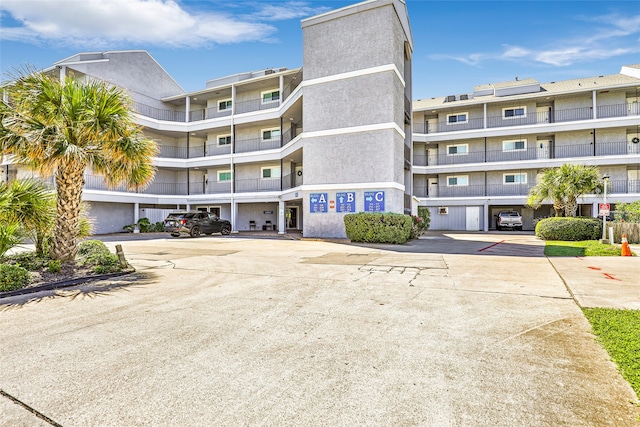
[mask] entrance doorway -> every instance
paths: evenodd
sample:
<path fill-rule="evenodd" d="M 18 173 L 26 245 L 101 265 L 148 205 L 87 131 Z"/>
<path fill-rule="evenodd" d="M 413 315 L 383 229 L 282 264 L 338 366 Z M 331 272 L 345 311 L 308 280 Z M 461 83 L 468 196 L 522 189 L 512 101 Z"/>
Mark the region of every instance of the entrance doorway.
<path fill-rule="evenodd" d="M 298 207 L 287 207 L 286 210 L 286 218 L 285 216 L 286 224 L 286 229 L 297 229 L 299 228 L 298 223 Z"/>

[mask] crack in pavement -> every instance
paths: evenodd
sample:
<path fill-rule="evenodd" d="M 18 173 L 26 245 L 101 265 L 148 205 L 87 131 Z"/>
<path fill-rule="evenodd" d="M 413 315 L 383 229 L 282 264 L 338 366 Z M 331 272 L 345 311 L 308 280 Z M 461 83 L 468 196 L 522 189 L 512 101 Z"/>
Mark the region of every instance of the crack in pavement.
<path fill-rule="evenodd" d="M 63 426 L 32 407 L 23 402 L 1 389 L 0 390 L 0 394 L 8 399 L 14 403 L 22 407 L 44 421 L 55 427 L 63 427 Z"/>

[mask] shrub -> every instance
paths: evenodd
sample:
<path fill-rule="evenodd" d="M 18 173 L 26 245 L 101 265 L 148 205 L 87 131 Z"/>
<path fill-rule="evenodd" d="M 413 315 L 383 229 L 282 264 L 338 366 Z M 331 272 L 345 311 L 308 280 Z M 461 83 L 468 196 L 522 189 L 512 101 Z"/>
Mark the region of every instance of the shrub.
<path fill-rule="evenodd" d="M 88 265 L 92 265 L 95 273 L 102 274 L 116 272 L 121 270 L 119 259 L 116 254 L 106 253 L 98 253 L 100 254 L 95 254 L 86 258 L 84 263 Z"/>
<path fill-rule="evenodd" d="M 377 213 L 358 213 L 344 215 L 345 230 L 348 238 L 354 242 L 404 244 L 409 238 L 411 233 L 412 221 L 411 217 L 407 215 L 388 213 L 383 214 Z"/>
<path fill-rule="evenodd" d="M 418 216 L 411 215 L 412 222 L 411 223 L 411 230 L 409 238 L 410 240 L 417 239 L 423 232 L 428 226 L 423 219 Z"/>
<path fill-rule="evenodd" d="M 78 253 L 80 257 L 79 262 L 84 265 L 93 266 L 96 273 L 101 274 L 116 272 L 121 270 L 119 259 L 116 254 L 112 254 L 104 243 L 98 240 L 89 240 L 80 243 Z"/>
<path fill-rule="evenodd" d="M 49 272 L 54 273 L 59 273 L 61 270 L 61 261 L 59 260 L 49 260 L 47 269 L 48 269 Z"/>
<path fill-rule="evenodd" d="M 109 253 L 109 249 L 107 247 L 102 241 L 96 240 L 87 240 L 80 243 L 78 249 L 78 256 L 85 257 L 93 254 L 100 253 Z"/>
<path fill-rule="evenodd" d="M 536 226 L 535 230 L 536 236 L 546 240 L 576 241 L 589 240 L 596 240 L 600 238 L 602 234 L 602 222 L 596 218 L 588 217 L 551 217 L 539 221 Z"/>
<path fill-rule="evenodd" d="M 21 242 L 22 238 L 19 225 L 15 224 L 10 224 L 6 225 L 0 225 L 0 258 L 4 256 L 8 251 L 17 245 Z"/>
<path fill-rule="evenodd" d="M 164 222 L 157 222 L 153 225 L 148 218 L 140 218 L 137 223 L 123 226 L 123 230 L 127 232 L 133 232 L 136 226 L 141 233 L 154 232 L 160 232 L 164 231 Z"/>
<path fill-rule="evenodd" d="M 618 222 L 620 221 L 636 223 L 640 223 L 640 200 L 629 203 L 616 203 L 615 221 Z"/>
<path fill-rule="evenodd" d="M 31 280 L 31 274 L 25 269 L 19 266 L 7 264 L 0 264 L 0 292 L 5 292 L 20 289 L 27 285 Z"/>
<path fill-rule="evenodd" d="M 34 271 L 43 268 L 49 262 L 49 258 L 45 257 L 39 256 L 34 252 L 25 252 L 17 254 L 8 257 L 8 261 L 12 264 L 17 265 L 24 268 L 29 271 Z"/>

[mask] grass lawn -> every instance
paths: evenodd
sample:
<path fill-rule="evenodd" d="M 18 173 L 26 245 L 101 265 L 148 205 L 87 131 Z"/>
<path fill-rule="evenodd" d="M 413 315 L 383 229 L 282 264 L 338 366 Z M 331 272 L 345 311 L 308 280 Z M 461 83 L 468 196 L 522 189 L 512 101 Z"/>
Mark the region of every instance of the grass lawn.
<path fill-rule="evenodd" d="M 640 310 L 626 310 L 602 308 L 590 308 L 582 310 L 592 326 L 593 332 L 597 337 L 599 341 L 608 352 L 612 360 L 616 363 L 621 374 L 631 385 L 636 394 L 640 398 Z"/>
<path fill-rule="evenodd" d="M 544 252 L 546 256 L 620 256 L 621 249 L 619 245 L 602 244 L 595 240 L 591 240 L 587 241 L 546 241 L 545 251 Z"/>

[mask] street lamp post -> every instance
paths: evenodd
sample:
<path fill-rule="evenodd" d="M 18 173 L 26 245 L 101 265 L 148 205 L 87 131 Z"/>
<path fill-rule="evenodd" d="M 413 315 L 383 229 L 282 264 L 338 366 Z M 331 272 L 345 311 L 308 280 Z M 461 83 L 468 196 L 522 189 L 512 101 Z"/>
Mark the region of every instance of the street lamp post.
<path fill-rule="evenodd" d="M 607 203 L 607 190 L 608 182 L 610 177 L 606 174 L 602 176 L 602 178 L 604 182 L 604 197 L 603 204 L 606 205 Z M 607 215 L 603 213 L 603 228 L 602 239 L 602 243 L 607 243 L 606 234 L 606 221 Z"/>

